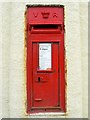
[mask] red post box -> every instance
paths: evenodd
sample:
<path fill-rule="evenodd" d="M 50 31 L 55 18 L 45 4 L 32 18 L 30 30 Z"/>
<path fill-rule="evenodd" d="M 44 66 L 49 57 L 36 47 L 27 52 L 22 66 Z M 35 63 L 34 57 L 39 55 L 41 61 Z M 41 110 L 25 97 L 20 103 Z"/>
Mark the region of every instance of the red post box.
<path fill-rule="evenodd" d="M 66 111 L 65 104 L 65 70 L 64 55 L 64 8 L 62 7 L 56 6 L 52 7 L 48 6 L 36 6 L 32 7 L 28 7 L 27 10 L 26 19 L 27 17 L 27 111 L 28 113 L 45 112 L 64 112 Z"/>

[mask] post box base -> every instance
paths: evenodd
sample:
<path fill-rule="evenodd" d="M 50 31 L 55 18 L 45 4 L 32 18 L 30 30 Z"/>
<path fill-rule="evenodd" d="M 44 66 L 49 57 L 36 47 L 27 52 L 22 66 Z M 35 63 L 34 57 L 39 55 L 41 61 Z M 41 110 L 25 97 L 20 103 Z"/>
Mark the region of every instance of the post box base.
<path fill-rule="evenodd" d="M 45 113 L 49 112 L 47 113 L 56 112 L 54 113 L 59 112 L 57 113 L 61 112 L 65 112 L 63 111 L 62 111 L 60 107 L 32 107 L 30 110 L 30 114 L 39 113 Z"/>

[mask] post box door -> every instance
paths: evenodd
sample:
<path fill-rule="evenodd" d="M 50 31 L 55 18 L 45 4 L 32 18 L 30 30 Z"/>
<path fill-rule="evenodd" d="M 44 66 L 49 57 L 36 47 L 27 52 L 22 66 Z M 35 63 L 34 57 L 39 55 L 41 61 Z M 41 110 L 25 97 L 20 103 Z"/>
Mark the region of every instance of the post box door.
<path fill-rule="evenodd" d="M 33 83 L 32 90 L 33 88 L 32 93 L 33 91 L 32 96 L 32 106 L 35 107 L 55 107 L 59 106 L 59 70 L 58 72 L 59 68 L 59 52 L 58 48 L 59 50 L 58 42 L 56 43 L 52 42 L 54 43 L 33 43 L 33 73 L 33 78 L 32 85 Z"/>

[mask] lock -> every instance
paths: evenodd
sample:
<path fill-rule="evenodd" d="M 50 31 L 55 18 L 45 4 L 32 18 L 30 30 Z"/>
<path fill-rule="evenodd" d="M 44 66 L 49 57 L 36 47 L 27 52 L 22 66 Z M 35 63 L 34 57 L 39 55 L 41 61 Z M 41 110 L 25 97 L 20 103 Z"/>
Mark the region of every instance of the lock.
<path fill-rule="evenodd" d="M 47 82 L 48 80 L 48 75 L 43 75 L 45 74 L 42 75 L 38 74 L 40 75 L 35 78 L 35 82 L 42 83 L 43 82 Z"/>
<path fill-rule="evenodd" d="M 57 7 L 43 6 L 36 6 L 32 7 L 28 7 L 27 10 L 26 14 L 27 22 L 27 112 L 29 113 L 43 112 L 47 111 L 49 112 L 53 112 L 58 111 L 56 112 L 61 112 L 66 110 L 65 99 L 65 84 L 64 59 L 64 7 L 56 6 Z M 63 72 L 58 72 L 61 70 Z M 31 91 L 31 95 L 30 93 Z"/>

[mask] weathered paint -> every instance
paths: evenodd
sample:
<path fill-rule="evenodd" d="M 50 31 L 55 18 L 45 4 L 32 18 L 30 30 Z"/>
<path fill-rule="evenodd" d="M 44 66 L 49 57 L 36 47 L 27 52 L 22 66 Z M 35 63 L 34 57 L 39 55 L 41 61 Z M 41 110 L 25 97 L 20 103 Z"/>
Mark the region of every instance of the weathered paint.
<path fill-rule="evenodd" d="M 33 7 L 29 7 L 27 10 L 27 16 L 26 14 L 27 20 L 27 26 L 28 24 L 27 33 L 28 38 L 27 41 L 28 45 L 27 46 L 27 61 L 26 59 L 27 65 L 27 105 L 27 112 L 34 112 L 34 110 L 32 111 L 30 111 L 31 108 L 35 108 L 37 107 L 37 109 L 35 109 L 36 112 L 41 111 L 45 112 L 44 109 L 37 110 L 38 108 L 38 107 L 43 106 L 43 109 L 45 106 L 47 112 L 55 111 L 60 112 L 58 111 L 64 112 L 66 111 L 65 104 L 65 63 L 64 56 L 65 58 L 64 52 L 65 48 L 64 47 L 64 28 L 63 30 L 64 24 L 64 8 L 62 7 L 54 6 L 50 7 L 46 6 L 47 7 L 37 6 L 39 7 L 35 6 Z M 34 43 L 35 42 L 46 42 L 53 43 L 52 46 L 52 58 L 51 63 L 52 61 L 52 66 L 51 70 L 39 70 L 39 67 L 37 71 L 37 67 L 36 65 L 38 62 L 37 55 L 38 57 L 38 44 Z M 50 15 L 48 19 L 43 19 L 43 17 L 38 15 L 41 15 L 42 12 L 46 10 L 46 8 L 49 13 L 49 15 Z M 42 78 L 41 82 L 43 81 L 47 81 L 47 84 L 43 83 L 42 82 L 42 86 L 40 86 L 41 84 L 34 82 L 31 81 L 36 80 L 37 80 L 38 77 Z M 52 24 L 57 27 L 52 27 L 51 25 L 49 31 L 48 29 L 49 25 L 48 25 L 47 29 L 45 28 L 44 30 L 43 25 L 44 23 L 47 24 Z M 33 27 L 37 24 L 42 24 L 42 29 L 32 29 L 32 25 Z M 41 97 L 43 100 L 40 102 L 36 102 L 32 101 L 32 97 L 30 96 L 34 96 L 33 100 L 39 97 Z M 32 15 L 37 11 L 38 16 L 37 19 Z M 57 14 L 57 18 L 55 18 L 53 17 L 53 13 L 55 13 Z M 52 89 L 53 85 L 55 89 L 54 90 L 52 95 Z M 62 26 L 62 30 L 58 28 Z M 29 30 L 31 26 L 31 31 L 29 31 Z M 33 87 L 34 91 L 33 93 L 32 89 Z M 57 72 L 52 72 L 55 70 Z M 59 79 L 60 77 L 60 82 L 58 81 Z M 32 73 L 33 71 L 33 75 L 32 77 Z M 37 90 L 34 89 L 38 89 L 38 93 Z M 46 108 L 48 106 L 49 109 Z M 54 107 L 57 106 L 58 104 L 58 107 Z M 45 13 L 44 13 L 45 15 L 47 14 Z M 41 73 L 44 72 L 44 74 Z M 42 89 L 43 93 L 41 91 Z M 57 92 L 58 90 L 59 92 L 59 93 Z M 45 95 L 45 96 L 42 95 L 46 94 Z M 41 34 L 36 34 L 39 33 Z M 48 37 L 47 35 L 48 32 Z M 45 56 L 45 51 L 44 54 Z M 40 94 L 39 96 L 37 95 Z M 54 99 L 53 97 L 54 94 Z M 33 103 L 34 105 L 31 104 Z M 50 67 L 49 65 L 48 67 Z M 59 72 L 60 70 L 60 74 Z M 33 82 L 33 86 L 32 84 Z M 59 89 L 58 87 L 59 85 Z M 48 95 L 47 93 L 48 91 Z M 47 99 L 46 97 L 47 95 Z M 43 33 L 45 34 L 42 34 Z M 47 39 L 44 39 L 45 38 Z M 45 63 L 45 60 L 44 61 Z"/>

